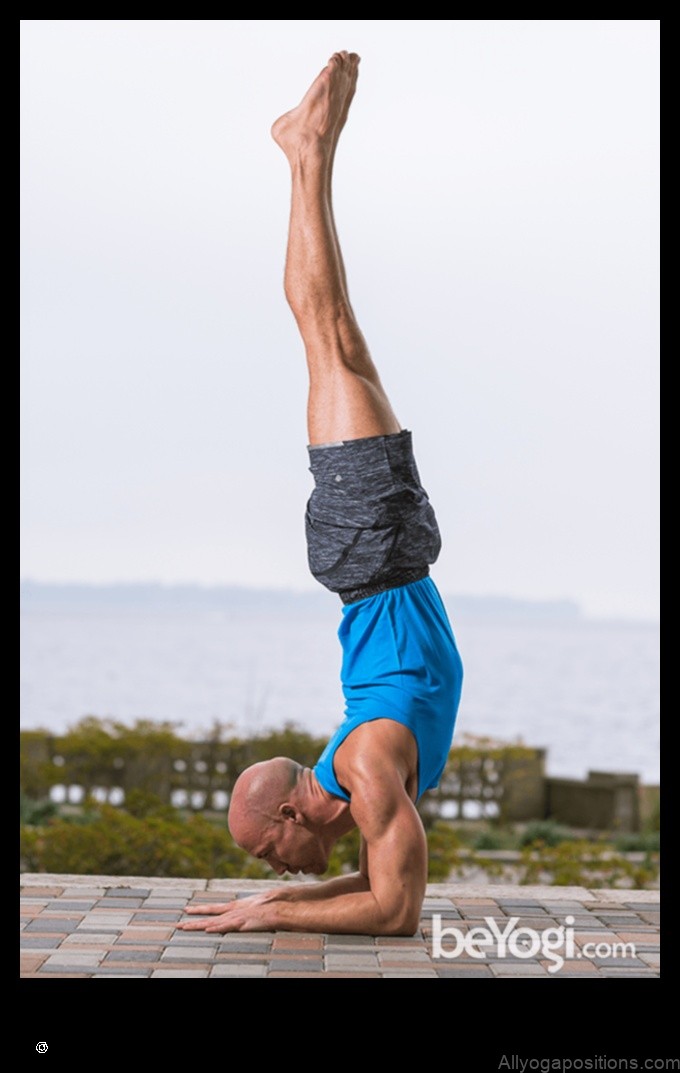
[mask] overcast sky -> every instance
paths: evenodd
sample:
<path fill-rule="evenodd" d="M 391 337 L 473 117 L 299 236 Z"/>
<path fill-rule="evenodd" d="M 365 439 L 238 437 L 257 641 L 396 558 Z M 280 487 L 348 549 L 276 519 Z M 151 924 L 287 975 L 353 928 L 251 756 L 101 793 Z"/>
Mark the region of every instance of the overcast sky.
<path fill-rule="evenodd" d="M 336 214 L 356 311 L 402 427 L 411 428 L 421 477 L 438 515 L 444 546 L 432 574 L 443 592 L 577 599 L 592 616 L 657 617 L 658 23 L 654 20 L 29 20 L 22 22 L 22 365 L 23 577 L 46 581 L 190 581 L 313 589 L 304 546 L 304 507 L 312 486 L 306 447 L 306 373 L 303 350 L 282 291 L 289 191 L 287 164 L 268 133 L 273 119 L 297 102 L 334 49 L 348 48 L 362 55 L 358 91 L 337 157 Z"/>

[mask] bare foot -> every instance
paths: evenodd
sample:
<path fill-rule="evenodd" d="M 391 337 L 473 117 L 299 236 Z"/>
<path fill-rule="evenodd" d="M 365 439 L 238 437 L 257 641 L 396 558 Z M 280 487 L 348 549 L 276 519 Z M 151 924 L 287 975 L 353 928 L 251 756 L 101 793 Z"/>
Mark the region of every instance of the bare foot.
<path fill-rule="evenodd" d="M 346 120 L 350 104 L 355 92 L 360 59 L 357 54 L 344 51 L 334 54 L 312 84 L 299 105 L 279 118 L 272 127 L 272 135 L 292 164 L 299 152 L 316 147 L 332 152 Z"/>

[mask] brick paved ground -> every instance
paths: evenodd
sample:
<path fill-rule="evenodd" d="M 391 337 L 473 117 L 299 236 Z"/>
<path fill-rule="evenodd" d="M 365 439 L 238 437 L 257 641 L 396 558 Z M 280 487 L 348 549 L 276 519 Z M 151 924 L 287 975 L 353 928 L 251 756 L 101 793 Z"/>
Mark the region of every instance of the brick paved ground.
<path fill-rule="evenodd" d="M 177 930 L 186 904 L 229 900 L 275 884 L 262 881 L 25 874 L 21 877 L 21 977 L 26 978 L 378 978 L 521 977 L 565 978 L 659 977 L 659 891 L 559 887 L 481 886 L 434 884 L 428 886 L 419 932 L 415 937 L 397 938 L 277 932 L 218 935 Z M 439 913 L 442 927 L 453 927 L 464 933 L 477 926 L 488 927 L 484 918 L 493 917 L 502 932 L 511 917 L 519 918 L 516 928 L 528 927 L 537 931 L 566 924 L 573 929 L 574 953 L 555 974 L 548 971 L 551 962 L 540 950 L 528 957 L 499 956 L 496 948 L 489 948 L 482 960 L 463 951 L 455 958 L 433 957 L 433 920 Z M 634 944 L 634 950 L 605 957 L 602 945 Z M 443 936 L 444 950 L 452 951 L 453 937 Z"/>

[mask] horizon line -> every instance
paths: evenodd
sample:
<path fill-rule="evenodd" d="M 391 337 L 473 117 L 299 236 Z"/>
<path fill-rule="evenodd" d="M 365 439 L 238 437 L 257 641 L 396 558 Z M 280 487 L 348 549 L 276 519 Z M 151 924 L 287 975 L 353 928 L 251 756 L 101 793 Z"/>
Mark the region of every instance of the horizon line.
<path fill-rule="evenodd" d="M 20 591 L 23 587 L 102 590 L 120 589 L 193 590 L 206 593 L 227 590 L 248 594 L 286 596 L 323 597 L 327 590 L 317 587 L 300 588 L 289 585 L 281 587 L 270 585 L 261 586 L 234 582 L 166 581 L 156 579 L 103 581 L 67 580 L 40 580 L 33 577 L 21 577 L 20 582 Z M 446 589 L 443 594 L 450 599 L 490 603 L 523 605 L 528 608 L 559 607 L 580 620 L 592 622 L 633 623 L 660 626 L 660 617 L 651 615 L 613 613 L 597 614 L 586 612 L 578 599 L 568 596 L 552 596 L 536 597 L 494 593 L 456 592 Z"/>

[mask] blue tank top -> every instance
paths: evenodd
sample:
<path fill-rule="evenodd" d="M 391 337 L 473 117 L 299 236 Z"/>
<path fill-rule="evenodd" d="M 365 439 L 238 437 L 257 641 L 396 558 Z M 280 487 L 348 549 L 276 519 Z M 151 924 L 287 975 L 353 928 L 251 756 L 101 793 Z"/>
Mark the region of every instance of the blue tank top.
<path fill-rule="evenodd" d="M 418 747 L 418 798 L 427 790 L 437 787 L 449 754 L 462 687 L 463 668 L 446 610 L 433 580 L 427 577 L 342 607 L 343 619 L 337 633 L 343 649 L 341 679 L 346 704 L 344 720 L 328 743 L 312 772 L 326 791 L 349 802 L 351 796 L 337 781 L 333 764 L 336 749 L 357 726 L 377 719 L 388 718 L 404 725 L 412 731 Z"/>

